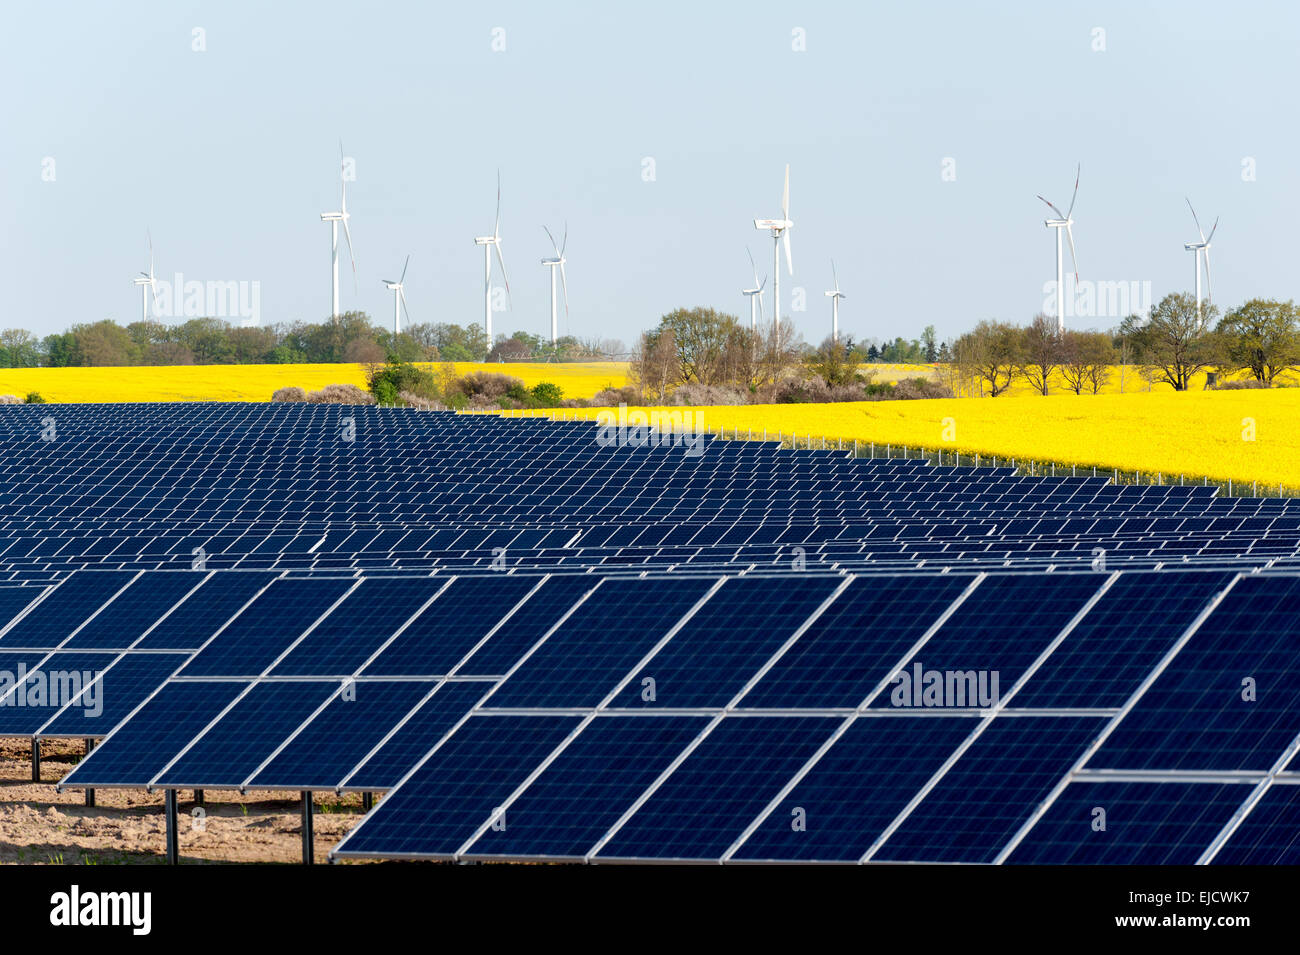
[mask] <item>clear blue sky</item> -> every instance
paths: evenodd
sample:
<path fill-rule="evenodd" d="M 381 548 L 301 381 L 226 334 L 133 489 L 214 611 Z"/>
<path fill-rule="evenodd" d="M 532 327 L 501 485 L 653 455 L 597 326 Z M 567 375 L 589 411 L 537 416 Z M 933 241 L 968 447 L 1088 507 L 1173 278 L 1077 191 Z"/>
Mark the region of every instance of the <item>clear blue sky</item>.
<path fill-rule="evenodd" d="M 1251 296 L 1300 297 L 1291 239 L 1300 210 L 1300 129 L 1293 106 L 1300 7 L 1279 3 L 575 3 L 77 3 L 10 6 L 0 38 L 3 280 L 9 302 L 1 323 L 45 334 L 75 322 L 138 317 L 139 296 L 129 279 L 146 265 L 145 230 L 152 229 L 160 277 L 261 282 L 262 320 L 321 320 L 329 314 L 328 229 L 318 213 L 338 208 L 338 138 L 357 164 L 349 195 L 360 291 L 345 268 L 341 304 L 390 321 L 392 296 L 382 285 L 412 253 L 406 292 L 415 321 L 481 321 L 482 256 L 472 237 L 491 231 L 496 169 L 503 173 L 503 246 L 513 289 L 513 311 L 496 315 L 497 330 L 547 330 L 550 301 L 543 224 L 569 228 L 570 333 L 631 339 L 672 307 L 704 304 L 746 316 L 747 243 L 766 274 L 772 245 L 750 220 L 778 214 L 783 164 L 790 162 L 795 277 L 782 276 L 783 311 L 789 315 L 791 286 L 806 288 L 808 309 L 791 316 L 808 341 L 828 331 L 831 257 L 846 293 L 840 324 L 856 338 L 913 335 L 930 323 L 945 337 L 986 316 L 1024 322 L 1041 308 L 1055 253 L 1035 192 L 1067 204 L 1076 160 L 1084 167 L 1074 226 L 1083 279 L 1150 281 L 1155 297 L 1192 286 L 1190 194 L 1204 222 L 1223 217 L 1213 250 L 1215 302 L 1231 306 Z M 655 158 L 656 181 L 642 181 L 642 157 Z M 493 27 L 505 28 L 506 51 L 492 52 Z M 1242 181 L 1242 157 L 1254 157 L 1256 181 Z M 206 52 L 192 51 L 192 28 L 205 30 Z M 955 159 L 956 181 L 942 181 L 943 157 Z M 806 31 L 806 51 L 791 49 L 794 28 Z M 42 181 L 44 158 L 54 158 L 55 181 Z M 1105 29 L 1105 52 L 1094 52 L 1094 27 Z"/>

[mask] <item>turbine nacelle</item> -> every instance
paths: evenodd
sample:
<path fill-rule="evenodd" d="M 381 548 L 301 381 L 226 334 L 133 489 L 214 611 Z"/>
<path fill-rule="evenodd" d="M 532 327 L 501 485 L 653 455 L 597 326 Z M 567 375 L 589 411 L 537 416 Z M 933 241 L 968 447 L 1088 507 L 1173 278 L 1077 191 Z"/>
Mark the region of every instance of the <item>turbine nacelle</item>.
<path fill-rule="evenodd" d="M 760 219 L 757 218 L 753 220 L 755 228 L 759 230 L 769 230 L 775 233 L 778 233 L 794 225 L 793 221 L 788 219 Z"/>
<path fill-rule="evenodd" d="M 1046 228 L 1067 228 L 1073 225 L 1073 219 L 1048 219 L 1043 221 Z"/>
<path fill-rule="evenodd" d="M 499 244 L 500 240 L 500 236 L 482 236 L 474 238 L 474 244 L 478 246 L 493 245 Z"/>

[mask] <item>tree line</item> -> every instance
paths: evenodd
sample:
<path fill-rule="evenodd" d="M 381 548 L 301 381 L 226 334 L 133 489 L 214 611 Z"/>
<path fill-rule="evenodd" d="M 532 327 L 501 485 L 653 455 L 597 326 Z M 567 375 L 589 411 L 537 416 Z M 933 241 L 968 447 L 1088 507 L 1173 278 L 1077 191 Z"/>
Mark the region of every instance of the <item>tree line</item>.
<path fill-rule="evenodd" d="M 1024 328 L 996 320 L 983 321 L 953 342 L 951 362 L 943 368 L 952 393 L 999 396 L 1020 380 L 1045 396 L 1055 389 L 1081 394 L 1099 394 L 1116 374 L 1126 376 L 1131 366 L 1146 386 L 1159 382 L 1185 392 L 1203 372 L 1208 383 L 1220 387 L 1273 387 L 1285 372 L 1300 370 L 1300 310 L 1291 300 L 1252 299 L 1220 316 L 1217 307 L 1209 303 L 1198 304 L 1190 293 L 1167 294 L 1146 316 L 1129 315 L 1112 331 L 1058 331 L 1055 320 L 1039 314 Z M 1228 381 L 1244 372 L 1245 381 Z"/>
<path fill-rule="evenodd" d="M 217 318 L 196 318 L 174 326 L 154 321 L 137 321 L 124 326 L 110 319 L 74 325 L 65 331 L 39 338 L 23 328 L 0 329 L 0 367 L 263 364 L 411 361 L 591 361 L 625 358 L 626 347 L 618 341 L 564 337 L 554 345 L 522 330 L 489 343 L 481 326 L 444 323 L 413 324 L 398 332 L 373 323 L 365 312 L 351 311 L 321 323 L 292 322 L 245 328 Z"/>

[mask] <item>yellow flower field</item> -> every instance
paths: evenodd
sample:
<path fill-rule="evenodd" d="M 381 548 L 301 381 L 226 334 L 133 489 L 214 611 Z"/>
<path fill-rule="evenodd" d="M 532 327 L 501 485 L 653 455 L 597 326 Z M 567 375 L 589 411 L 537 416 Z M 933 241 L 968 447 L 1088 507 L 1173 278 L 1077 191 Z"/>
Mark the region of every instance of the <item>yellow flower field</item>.
<path fill-rule="evenodd" d="M 286 365 L 211 365 L 0 369 L 0 394 L 23 396 L 34 390 L 51 402 L 248 401 L 268 401 L 276 389 L 291 385 L 314 391 L 333 383 L 348 383 L 366 387 L 364 367 L 356 364 L 290 364 Z M 622 362 L 594 363 L 455 363 L 457 374 L 484 371 L 514 375 L 530 387 L 543 380 L 560 385 L 566 397 L 589 398 L 604 388 L 626 385 L 627 364 Z"/>
<path fill-rule="evenodd" d="M 1098 467 L 1251 482 L 1300 488 L 1300 389 L 1179 392 L 1167 391 L 1119 395 L 979 398 L 669 409 L 696 413 L 706 430 L 761 434 L 819 440 L 901 445 Z M 581 409 L 563 414 L 594 419 L 601 409 Z"/>

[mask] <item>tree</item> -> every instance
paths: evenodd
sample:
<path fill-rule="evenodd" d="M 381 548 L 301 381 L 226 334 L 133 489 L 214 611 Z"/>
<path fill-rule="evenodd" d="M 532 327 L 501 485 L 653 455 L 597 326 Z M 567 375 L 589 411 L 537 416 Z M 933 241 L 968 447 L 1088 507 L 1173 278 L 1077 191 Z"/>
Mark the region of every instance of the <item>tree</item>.
<path fill-rule="evenodd" d="M 1022 333 L 1019 354 L 1018 372 L 1041 394 L 1045 396 L 1049 393 L 1050 384 L 1062 357 L 1062 342 L 1056 321 L 1040 313 Z"/>
<path fill-rule="evenodd" d="M 829 386 L 860 383 L 865 384 L 865 380 L 858 371 L 857 364 L 849 360 L 850 349 L 843 343 L 834 341 L 828 337 L 818 348 L 806 357 L 804 363 L 808 370 L 822 379 Z"/>
<path fill-rule="evenodd" d="M 684 383 L 697 382 L 711 385 L 722 384 L 725 378 L 723 358 L 734 330 L 740 327 L 737 317 L 708 308 L 698 307 L 690 309 L 677 309 L 662 317 L 659 328 L 671 330 L 676 347 L 680 381 Z"/>
<path fill-rule="evenodd" d="M 1015 380 L 1020 364 L 1021 330 L 1009 324 L 995 320 L 983 320 L 973 329 L 958 338 L 954 346 L 955 362 L 963 376 L 980 384 L 981 392 L 986 389 L 993 398 L 1003 394 Z"/>
<path fill-rule="evenodd" d="M 41 353 L 40 343 L 31 333 L 24 329 L 6 329 L 0 332 L 0 367 L 34 367 L 40 363 Z"/>
<path fill-rule="evenodd" d="M 1271 385 L 1277 375 L 1300 364 L 1300 329 L 1297 325 L 1298 310 L 1292 301 L 1282 302 L 1260 299 L 1252 299 L 1227 314 L 1217 328 L 1222 337 L 1226 358 L 1233 369 L 1249 369 L 1257 381 Z"/>
<path fill-rule="evenodd" d="M 1110 369 L 1115 360 L 1115 351 L 1109 336 L 1101 332 L 1067 330 L 1062 340 L 1060 373 L 1070 390 L 1079 395 L 1087 391 L 1097 395 L 1108 381 L 1111 373 Z"/>
<path fill-rule="evenodd" d="M 1121 324 L 1121 335 L 1131 343 L 1136 357 L 1155 379 L 1168 383 L 1177 391 L 1186 391 L 1194 374 L 1221 361 L 1221 339 L 1214 333 L 1204 331 L 1194 296 L 1183 292 L 1166 295 L 1151 311 L 1149 319 L 1144 320 L 1132 314 Z M 1217 308 L 1206 303 L 1201 310 L 1206 328 L 1217 315 Z"/>
<path fill-rule="evenodd" d="M 926 363 L 933 363 L 937 361 L 938 357 L 937 337 L 935 329 L 933 325 L 929 325 L 924 328 L 921 338 L 921 342 Z"/>
<path fill-rule="evenodd" d="M 678 383 L 679 370 L 676 347 L 672 329 L 661 326 L 658 330 L 644 333 L 629 365 L 629 378 L 643 394 L 649 394 L 659 405 L 664 403 L 671 388 Z"/>

